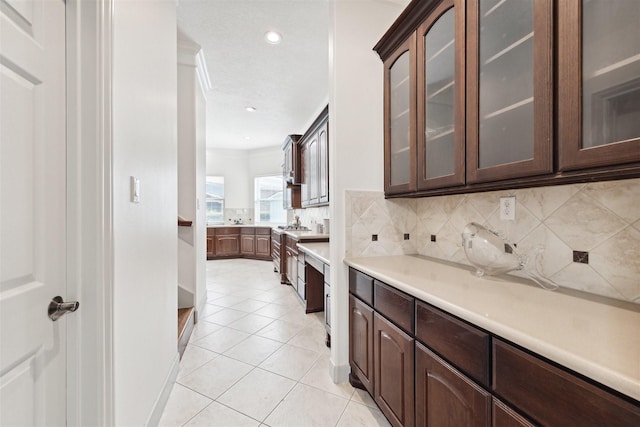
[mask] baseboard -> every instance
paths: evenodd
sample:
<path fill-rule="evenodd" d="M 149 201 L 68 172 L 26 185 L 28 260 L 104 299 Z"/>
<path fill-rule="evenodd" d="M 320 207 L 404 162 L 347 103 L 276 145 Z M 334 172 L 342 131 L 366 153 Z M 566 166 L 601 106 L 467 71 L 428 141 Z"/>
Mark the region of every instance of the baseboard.
<path fill-rule="evenodd" d="M 158 426 L 158 425 L 163 413 L 178 375 L 179 371 L 179 355 L 177 352 L 173 362 L 161 391 L 145 424 L 145 426 Z"/>
<path fill-rule="evenodd" d="M 349 364 L 341 365 L 334 365 L 333 360 L 330 359 L 330 374 L 332 379 L 334 383 L 339 384 L 348 381 L 350 372 L 350 368 Z"/>

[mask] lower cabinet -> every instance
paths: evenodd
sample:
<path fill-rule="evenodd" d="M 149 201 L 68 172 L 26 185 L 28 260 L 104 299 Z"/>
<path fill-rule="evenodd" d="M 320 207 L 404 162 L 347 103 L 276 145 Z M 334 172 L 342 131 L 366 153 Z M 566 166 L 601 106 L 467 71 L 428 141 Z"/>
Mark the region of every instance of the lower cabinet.
<path fill-rule="evenodd" d="M 260 235 L 256 234 L 255 239 L 255 256 L 260 257 L 269 258 L 271 250 L 271 239 L 269 235 Z"/>
<path fill-rule="evenodd" d="M 393 426 L 414 426 L 414 339 L 376 312 L 374 316 L 374 377 L 374 399 L 382 411 L 389 420 Z M 447 425 L 445 424 L 433 424 L 437 425 Z"/>
<path fill-rule="evenodd" d="M 236 234 L 232 235 L 216 235 L 215 239 L 216 257 L 223 257 L 236 256 L 240 255 L 240 236 Z"/>
<path fill-rule="evenodd" d="M 415 348 L 415 400 L 416 426 L 455 426 L 486 427 L 491 426 L 491 394 L 480 387 L 431 351 L 416 341 Z"/>
<path fill-rule="evenodd" d="M 241 254 L 244 255 L 254 255 L 255 253 L 255 236 L 253 235 L 243 235 L 245 234 L 241 235 Z"/>
<path fill-rule="evenodd" d="M 351 295 L 349 297 L 349 359 L 351 370 L 351 381 L 354 386 L 359 385 L 353 383 L 359 381 L 366 390 L 373 396 L 374 392 L 373 335 L 373 309 L 363 302 Z"/>
<path fill-rule="evenodd" d="M 271 227 L 266 227 L 226 226 L 224 227 L 211 227 L 207 229 L 207 259 L 239 257 L 270 260 L 271 258 Z"/>
<path fill-rule="evenodd" d="M 470 427 L 589 426 L 640 426 L 640 403 L 627 399 L 592 381 L 587 380 L 571 371 L 504 340 L 461 319 L 457 318 L 354 269 L 349 270 L 349 343 L 350 381 L 353 385 L 367 390 L 393 426 Z"/>

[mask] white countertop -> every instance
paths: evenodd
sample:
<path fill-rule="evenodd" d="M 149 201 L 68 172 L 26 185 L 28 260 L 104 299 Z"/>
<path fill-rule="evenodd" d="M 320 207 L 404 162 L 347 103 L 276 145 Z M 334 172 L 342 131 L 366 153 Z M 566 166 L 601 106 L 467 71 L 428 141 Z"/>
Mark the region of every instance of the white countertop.
<path fill-rule="evenodd" d="M 536 286 L 502 277 L 476 277 L 470 269 L 440 262 L 423 256 L 408 255 L 344 259 L 346 264 L 493 333 L 528 349 L 635 399 L 640 401 L 640 306 L 596 297 L 592 298 L 572 295 L 570 291 L 547 291 Z"/>
<path fill-rule="evenodd" d="M 288 234 L 301 241 L 313 239 L 329 239 L 329 234 L 324 234 L 313 231 L 309 231 L 287 230 L 283 230 L 285 234 Z"/>
<path fill-rule="evenodd" d="M 255 224 L 218 224 L 214 225 L 207 225 L 207 228 L 228 228 L 232 227 L 245 228 L 249 227 L 258 228 L 273 228 L 273 226 L 271 225 Z"/>
<path fill-rule="evenodd" d="M 312 242 L 308 243 L 298 243 L 297 245 L 300 250 L 313 257 L 319 260 L 325 264 L 330 266 L 330 246 L 329 242 Z"/>

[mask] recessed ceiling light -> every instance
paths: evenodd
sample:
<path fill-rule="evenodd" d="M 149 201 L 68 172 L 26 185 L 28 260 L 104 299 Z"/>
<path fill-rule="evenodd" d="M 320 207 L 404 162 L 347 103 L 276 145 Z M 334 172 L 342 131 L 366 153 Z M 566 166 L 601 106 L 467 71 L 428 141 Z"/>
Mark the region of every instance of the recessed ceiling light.
<path fill-rule="evenodd" d="M 247 106 L 246 108 L 245 106 L 245 110 L 249 112 L 255 112 L 257 109 L 255 107 L 251 106 Z"/>
<path fill-rule="evenodd" d="M 279 44 L 282 40 L 282 36 L 280 33 L 273 31 L 268 31 L 265 35 L 265 39 L 267 43 L 274 44 Z"/>
<path fill-rule="evenodd" d="M 252 138 L 248 136 L 245 136 L 244 138 L 245 140 L 249 140 Z"/>

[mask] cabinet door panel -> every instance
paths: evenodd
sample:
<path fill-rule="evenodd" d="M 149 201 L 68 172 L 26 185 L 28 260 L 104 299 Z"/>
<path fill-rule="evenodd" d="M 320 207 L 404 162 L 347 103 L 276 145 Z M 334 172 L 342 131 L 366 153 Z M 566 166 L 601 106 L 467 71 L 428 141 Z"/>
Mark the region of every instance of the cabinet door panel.
<path fill-rule="evenodd" d="M 374 393 L 373 336 L 373 309 L 351 295 L 350 294 L 349 299 L 349 358 L 352 374 L 355 374 L 370 394 Z"/>
<path fill-rule="evenodd" d="M 240 240 L 239 235 L 224 235 L 220 236 L 216 235 L 215 238 L 215 246 L 216 256 L 223 256 L 240 255 Z"/>
<path fill-rule="evenodd" d="M 269 257 L 270 253 L 271 240 L 269 236 L 261 235 L 256 235 L 255 253 L 256 255 L 264 257 Z"/>
<path fill-rule="evenodd" d="M 374 399 L 393 426 L 414 426 L 414 340 L 397 327 L 378 314 L 374 312 L 374 364 L 375 368 Z"/>
<path fill-rule="evenodd" d="M 241 254 L 246 255 L 254 255 L 255 253 L 255 247 L 254 249 L 255 241 L 255 237 L 252 235 L 241 235 Z"/>
<path fill-rule="evenodd" d="M 385 194 L 397 194 L 416 190 L 416 111 L 415 107 L 416 91 L 416 61 L 415 54 L 416 38 L 414 33 L 409 39 L 398 48 L 395 54 L 385 61 L 384 67 L 385 121 Z"/>
<path fill-rule="evenodd" d="M 465 0 L 447 0 L 440 3 L 418 30 L 417 48 L 418 62 L 418 102 L 417 107 L 418 127 L 417 140 L 418 162 L 418 180 L 417 184 L 419 189 L 439 188 L 464 184 L 465 122 Z"/>
<path fill-rule="evenodd" d="M 416 389 L 415 393 L 416 415 L 416 426 L 422 426 L 437 427 L 441 426 L 458 427 L 490 427 L 491 413 L 491 395 L 419 343 L 416 343 Z"/>
<path fill-rule="evenodd" d="M 503 2 L 468 0 L 469 31 L 467 41 L 468 60 L 467 65 L 467 182 L 472 183 L 539 175 L 552 172 L 552 135 L 553 99 L 552 95 L 553 9 L 551 0 L 527 0 Z"/>
<path fill-rule="evenodd" d="M 318 135 L 316 132 L 312 137 L 308 143 L 307 151 L 308 151 L 309 164 L 307 166 L 309 180 L 307 182 L 309 197 L 309 205 L 317 205 L 319 201 L 318 168 Z"/>
<path fill-rule="evenodd" d="M 587 2 L 578 0 L 565 0 L 558 5 L 559 117 L 558 137 L 560 142 L 559 165 L 561 170 L 620 164 L 640 161 L 640 42 L 640 28 L 637 23 L 640 19 L 640 2 L 624 0 L 592 0 Z"/>
<path fill-rule="evenodd" d="M 319 130 L 318 135 L 319 165 L 318 179 L 319 189 L 319 203 L 329 203 L 329 151 L 328 128 L 328 122 L 325 122 Z"/>

